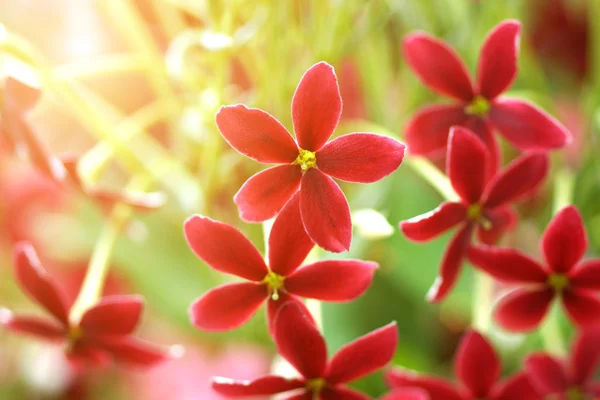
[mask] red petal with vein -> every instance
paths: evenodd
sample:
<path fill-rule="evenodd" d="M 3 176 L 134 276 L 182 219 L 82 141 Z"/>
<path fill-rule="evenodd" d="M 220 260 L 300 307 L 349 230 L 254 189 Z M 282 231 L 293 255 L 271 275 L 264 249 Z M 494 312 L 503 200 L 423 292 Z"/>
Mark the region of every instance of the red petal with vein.
<path fill-rule="evenodd" d="M 342 110 L 342 101 L 335 73 L 332 66 L 324 62 L 320 62 L 307 69 L 299 84 L 292 99 L 292 116 L 294 128 L 298 144 L 303 150 L 318 151 L 328 140 L 338 124 Z"/>
<path fill-rule="evenodd" d="M 591 380 L 599 366 L 600 362 L 600 327 L 595 327 L 584 331 L 580 333 L 572 346 L 572 350 L 570 354 L 570 364 L 572 371 L 572 383 L 583 386 Z"/>
<path fill-rule="evenodd" d="M 55 340 L 64 339 L 66 334 L 65 327 L 57 325 L 54 321 L 51 322 L 41 318 L 36 317 L 16 316 L 9 311 L 0 309 L 0 324 L 6 329 L 12 332 L 30 334 L 48 340 Z"/>
<path fill-rule="evenodd" d="M 450 131 L 447 162 L 447 173 L 453 187 L 461 198 L 470 204 L 477 203 L 481 198 L 486 180 L 487 151 L 482 141 L 468 129 L 460 127 L 453 127 Z"/>
<path fill-rule="evenodd" d="M 233 226 L 198 215 L 193 215 L 184 222 L 184 233 L 189 246 L 196 255 L 215 270 L 234 275 L 257 282 L 262 281 L 269 271 L 261 255 L 251 242 Z"/>
<path fill-rule="evenodd" d="M 376 371 L 382 368 L 391 361 L 396 349 L 398 338 L 396 323 L 394 322 L 369 333 L 342 347 L 332 358 L 328 366 L 326 380 L 333 385 L 352 381 Z"/>
<path fill-rule="evenodd" d="M 377 181 L 394 172 L 400 165 L 403 159 L 406 146 L 393 138 L 369 133 L 351 133 L 339 137 L 324 145 L 316 154 L 317 164 L 320 171 L 334 178 L 352 182 L 369 183 Z"/>
<path fill-rule="evenodd" d="M 244 220 L 248 222 L 261 222 L 273 217 L 279 212 L 299 188 L 302 175 L 299 165 L 282 165 L 267 169 L 256 174 L 248 179 L 234 196 L 234 201 L 238 207 L 240 216 Z"/>
<path fill-rule="evenodd" d="M 528 357 L 525 362 L 525 369 L 531 383 L 537 390 L 540 395 L 544 396 L 552 394 L 561 394 L 567 391 L 569 383 L 563 369 L 563 366 L 558 361 L 546 354 L 535 354 Z"/>
<path fill-rule="evenodd" d="M 480 334 L 474 331 L 469 331 L 464 336 L 457 351 L 455 359 L 455 373 L 457 377 L 469 390 L 474 398 L 486 397 L 500 376 L 500 363 L 497 354 L 488 341 Z"/>
<path fill-rule="evenodd" d="M 453 49 L 439 39 L 423 33 L 416 33 L 407 36 L 403 41 L 403 50 L 405 58 L 408 64 L 419 77 L 423 83 L 439 93 L 446 95 L 468 102 L 474 97 L 473 90 L 469 75 L 463 63 Z"/>
<path fill-rule="evenodd" d="M 577 265 L 570 271 L 569 281 L 570 285 L 578 289 L 583 289 L 600 290 L 600 259 L 595 259 L 593 260 L 585 261 Z"/>
<path fill-rule="evenodd" d="M 80 325 L 88 335 L 101 334 L 126 335 L 134 331 L 138 324 L 140 319 L 143 306 L 143 298 L 140 296 L 110 296 L 102 298 L 98 304 L 88 310 L 83 316 L 81 320 Z"/>
<path fill-rule="evenodd" d="M 537 188 L 547 175 L 549 167 L 549 159 L 546 154 L 538 153 L 531 153 L 520 157 L 512 162 L 491 181 L 486 191 L 484 203 L 486 208 L 492 208 L 512 202 L 530 193 Z"/>
<path fill-rule="evenodd" d="M 274 326 L 274 340 L 280 355 L 284 357 L 301 375 L 307 379 L 322 377 L 327 363 L 327 352 L 326 343 L 316 327 L 305 315 L 302 309 L 292 302 L 288 302 L 280 307 L 275 317 Z"/>
<path fill-rule="evenodd" d="M 529 380 L 528 376 L 524 373 L 519 373 L 514 375 L 503 383 L 495 388 L 490 398 L 494 400 L 512 400 L 516 399 L 523 400 L 540 400 L 540 396 Z"/>
<path fill-rule="evenodd" d="M 479 93 L 487 99 L 493 99 L 510 87 L 517 75 L 517 56 L 519 44 L 521 25 L 517 20 L 508 20 L 500 23 L 489 33 L 482 47 L 478 67 L 477 77 L 479 90 Z"/>
<path fill-rule="evenodd" d="M 487 229 L 481 225 L 478 225 L 477 230 L 477 238 L 483 243 L 489 245 L 493 245 L 497 243 L 505 233 L 512 230 L 518 222 L 518 217 L 514 210 L 510 207 L 499 207 L 490 211 L 484 211 L 484 217 L 490 222 L 491 226 Z"/>
<path fill-rule="evenodd" d="M 349 250 L 352 236 L 352 227 L 349 206 L 343 192 L 334 180 L 313 167 L 305 173 L 302 179 L 300 198 L 300 209 L 303 222 L 306 232 L 316 244 L 326 250 L 337 253 Z"/>
<path fill-rule="evenodd" d="M 448 202 L 444 202 L 437 208 L 429 212 L 402 222 L 400 224 L 400 228 L 403 234 L 410 240 L 418 242 L 424 241 L 428 241 L 438 236 L 453 227 L 466 220 L 466 208 L 462 203 Z"/>
<path fill-rule="evenodd" d="M 14 258 L 15 272 L 16 278 L 22 288 L 31 298 L 57 318 L 63 324 L 68 325 L 68 313 L 65 296 L 60 290 L 55 282 L 52 278 L 43 268 L 33 247 L 27 243 L 22 242 L 15 245 Z"/>
<path fill-rule="evenodd" d="M 372 398 L 364 394 L 348 388 L 337 386 L 335 387 L 328 387 L 324 388 L 320 394 L 319 400 L 371 400 Z"/>
<path fill-rule="evenodd" d="M 464 105 L 431 105 L 423 108 L 418 111 L 408 123 L 405 128 L 405 138 L 410 154 L 417 155 L 430 155 L 440 153 L 445 154 L 447 145 L 450 127 L 457 125 L 463 125 L 467 122 L 468 117 L 464 112 Z"/>
<path fill-rule="evenodd" d="M 353 300 L 363 294 L 368 288 L 372 281 L 374 273 L 378 266 L 376 263 L 356 260 L 324 260 L 303 267 L 297 270 L 285 280 L 285 287 L 289 292 L 302 297 L 312 298 L 327 301 L 341 302 Z"/>
<path fill-rule="evenodd" d="M 288 379 L 277 376 L 269 375 L 252 380 L 236 380 L 218 377 L 214 377 L 212 383 L 212 387 L 215 392 L 227 397 L 239 397 L 265 395 L 270 395 L 284 392 L 304 387 L 304 383 L 297 379 Z"/>
<path fill-rule="evenodd" d="M 227 331 L 241 326 L 251 318 L 266 299 L 268 295 L 266 287 L 262 284 L 248 283 L 230 283 L 211 289 L 202 296 L 192 303 L 189 309 L 189 314 L 193 325 L 202 330 L 217 331 Z"/>
<path fill-rule="evenodd" d="M 251 108 L 240 104 L 232 106 L 222 106 L 216 114 L 216 123 L 224 139 L 237 151 L 261 163 L 292 163 L 298 155 L 298 149 L 292 137 L 283 125 L 268 113 L 259 109 Z"/>
<path fill-rule="evenodd" d="M 98 347 L 108 352 L 118 362 L 133 366 L 146 367 L 152 366 L 169 359 L 169 355 L 164 351 L 155 345 L 148 342 L 142 341 L 128 336 L 122 337 L 106 336 L 104 337 L 94 337 L 94 344 Z"/>
<path fill-rule="evenodd" d="M 396 369 L 388 372 L 385 376 L 388 386 L 395 388 L 413 387 L 425 389 L 430 394 L 430 400 L 464 400 L 463 398 L 453 386 L 452 384 L 444 380 L 438 378 L 418 375 L 410 372 Z"/>
<path fill-rule="evenodd" d="M 301 299 L 291 294 L 284 292 L 280 292 L 278 301 L 271 298 L 268 299 L 267 304 L 267 321 L 268 329 L 272 337 L 274 334 L 273 324 L 278 311 L 283 305 L 289 302 L 292 302 L 297 305 L 305 316 L 313 325 L 317 326 L 317 325 L 312 316 L 312 315 Z"/>
<path fill-rule="evenodd" d="M 500 132 L 506 139 L 518 148 L 522 150 L 544 150 L 561 148 L 570 143 L 571 139 L 570 133 L 556 120 L 540 108 L 523 100 L 507 98 L 498 98 L 493 103 L 489 114 L 489 120 Z"/>
<path fill-rule="evenodd" d="M 282 276 L 286 276 L 293 272 L 305 259 L 315 245 L 305 231 L 300 214 L 300 210 L 299 193 L 294 195 L 277 216 L 270 232 L 268 249 L 269 257 L 269 266 L 272 271 Z"/>
<path fill-rule="evenodd" d="M 511 248 L 499 248 L 488 246 L 471 246 L 468 251 L 468 257 L 470 262 L 475 266 L 496 279 L 506 283 L 535 283 L 544 284 L 547 280 L 548 274 L 538 263 L 527 256 Z"/>
<path fill-rule="evenodd" d="M 508 331 L 519 332 L 531 331 L 537 327 L 545 317 L 554 297 L 554 292 L 550 289 L 545 289 L 535 290 L 520 288 L 511 292 L 499 300 L 494 311 L 494 318 L 499 325 Z"/>
<path fill-rule="evenodd" d="M 438 302 L 444 299 L 454 286 L 458 278 L 463 261 L 468 247 L 471 241 L 472 226 L 466 225 L 454 234 L 444 254 L 441 264 L 440 273 L 433 285 L 427 294 L 427 299 L 431 302 Z"/>
<path fill-rule="evenodd" d="M 430 400 L 430 396 L 425 390 L 418 388 L 406 388 L 404 389 L 398 389 L 394 390 L 381 398 L 379 400 Z"/>
<path fill-rule="evenodd" d="M 574 290 L 566 290 L 563 294 L 562 301 L 568 315 L 573 322 L 580 328 L 585 328 L 600 324 L 600 300 L 598 294 L 583 290 L 572 289 Z"/>
<path fill-rule="evenodd" d="M 553 272 L 560 273 L 568 273 L 583 256 L 588 244 L 587 237 L 581 216 L 576 207 L 569 206 L 562 209 L 552 220 L 546 228 L 542 238 L 542 248 L 546 261 Z"/>

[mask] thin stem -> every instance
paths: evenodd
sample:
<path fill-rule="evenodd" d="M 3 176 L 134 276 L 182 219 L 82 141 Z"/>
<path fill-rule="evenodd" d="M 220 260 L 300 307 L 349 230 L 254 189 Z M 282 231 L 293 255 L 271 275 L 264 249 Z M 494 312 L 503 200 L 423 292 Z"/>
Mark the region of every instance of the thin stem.
<path fill-rule="evenodd" d="M 493 300 L 492 296 L 494 291 L 494 280 L 489 276 L 481 272 L 474 269 L 474 289 L 472 309 L 472 327 L 482 333 L 485 333 L 489 331 L 491 324 L 491 311 L 493 307 Z"/>
<path fill-rule="evenodd" d="M 411 157 L 407 157 L 404 162 L 423 178 L 433 187 L 437 190 L 440 195 L 449 201 L 455 201 L 459 199 L 448 178 L 428 160 L 422 157 L 413 156 Z"/>
<path fill-rule="evenodd" d="M 575 173 L 566 167 L 559 170 L 555 176 L 553 209 L 553 214 L 555 214 L 563 208 L 571 204 L 572 204 L 572 197 L 574 192 L 575 178 Z"/>

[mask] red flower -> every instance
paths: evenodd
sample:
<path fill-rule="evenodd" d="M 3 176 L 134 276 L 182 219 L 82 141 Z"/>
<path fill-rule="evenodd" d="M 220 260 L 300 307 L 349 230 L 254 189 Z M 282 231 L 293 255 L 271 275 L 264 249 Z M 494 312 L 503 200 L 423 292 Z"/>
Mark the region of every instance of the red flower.
<path fill-rule="evenodd" d="M 299 206 L 299 195 L 295 195 L 286 205 L 275 221 L 270 234 L 268 246 L 268 267 L 257 249 L 235 227 L 197 215 L 192 216 L 185 222 L 184 231 L 189 245 L 196 255 L 214 269 L 246 279 L 248 282 L 226 284 L 210 290 L 192 304 L 190 308 L 192 323 L 202 330 L 221 331 L 237 328 L 250 318 L 267 298 L 269 323 L 271 323 L 278 307 L 287 301 L 293 301 L 303 307 L 301 302 L 296 296 L 308 297 L 326 301 L 348 301 L 357 298 L 370 286 L 377 263 L 354 260 L 325 260 L 298 268 L 314 245 L 302 227 Z"/>
<path fill-rule="evenodd" d="M 521 150 L 548 149 L 561 148 L 570 141 L 570 135 L 562 125 L 535 105 L 520 99 L 497 97 L 511 86 L 517 74 L 517 53 L 521 26 L 518 21 L 508 20 L 500 23 L 488 35 L 481 49 L 476 81 L 472 82 L 464 65 L 455 52 L 445 43 L 427 34 L 415 32 L 404 39 L 403 50 L 408 64 L 425 84 L 439 93 L 457 100 L 457 104 L 428 106 L 418 112 L 406 127 L 406 140 L 412 154 L 433 155 L 445 151 L 449 129 L 454 124 L 470 128 L 480 137 L 489 149 L 491 156 L 489 161 L 494 171 L 500 163 L 499 147 L 492 133 L 495 128 L 510 142 Z"/>
<path fill-rule="evenodd" d="M 257 173 L 247 181 L 234 197 L 242 218 L 247 221 L 263 221 L 276 215 L 290 198 L 299 190 L 302 220 L 305 230 L 315 243 L 326 250 L 337 252 L 349 250 L 352 232 L 349 206 L 341 189 L 332 178 L 353 182 L 370 183 L 381 179 L 397 169 L 403 158 L 405 146 L 392 138 L 366 133 L 355 133 L 344 135 L 326 144 L 337 125 L 341 115 L 342 103 L 334 70 L 328 63 L 321 62 L 311 67 L 303 76 L 295 92 L 292 103 L 292 116 L 296 141 L 280 123 L 266 112 L 240 105 L 222 107 L 216 115 L 216 122 L 221 133 L 227 142 L 239 152 L 261 163 L 283 164 Z"/>
<path fill-rule="evenodd" d="M 425 390 L 418 388 L 403 388 L 401 389 L 396 389 L 385 395 L 379 400 L 429 400 L 431 399 L 429 395 Z"/>
<path fill-rule="evenodd" d="M 528 357 L 525 363 L 525 369 L 530 381 L 542 396 L 560 395 L 559 399 L 572 400 L 588 400 L 600 395 L 600 380 L 594 379 L 594 374 L 598 367 L 600 360 L 600 328 L 596 328 L 585 331 L 578 336 L 568 359 L 564 361 L 543 353 L 535 354 Z"/>
<path fill-rule="evenodd" d="M 145 366 L 149 366 L 167 359 L 167 355 L 153 345 L 136 339 L 131 336 L 139 321 L 142 309 L 143 301 L 139 296 L 109 296 L 104 298 L 84 314 L 78 323 L 69 322 L 69 311 L 65 295 L 42 267 L 33 248 L 29 244 L 21 243 L 16 246 L 15 255 L 15 269 L 17 281 L 28 296 L 52 315 L 53 320 L 36 317 L 13 315 L 9 310 L 0 310 L 0 323 L 9 331 L 34 335 L 45 340 L 65 342 L 68 359 L 78 364 L 101 364 L 111 358 L 127 364 Z"/>
<path fill-rule="evenodd" d="M 495 310 L 495 320 L 505 329 L 513 331 L 527 331 L 535 329 L 544 318 L 552 302 L 556 297 L 560 298 L 568 316 L 577 325 L 584 326 L 600 323 L 600 259 L 591 260 L 580 262 L 587 247 L 587 237 L 581 216 L 574 206 L 569 206 L 560 211 L 547 227 L 542 239 L 541 244 L 546 263 L 542 265 L 529 257 L 513 249 L 503 249 L 484 247 L 474 247 L 469 250 L 468 255 L 471 262 L 477 267 L 503 282 L 520 286 L 499 300 Z"/>
<path fill-rule="evenodd" d="M 500 381 L 501 364 L 495 351 L 487 340 L 482 335 L 475 331 L 469 331 L 464 336 L 459 347 L 455 359 L 454 372 L 461 385 L 456 385 L 443 379 L 419 375 L 403 370 L 393 370 L 387 373 L 386 378 L 389 385 L 394 388 L 411 387 L 418 387 L 428 391 L 431 400 L 476 400 L 480 399 L 493 400 L 541 400 L 524 373 L 518 373 L 504 381 Z"/>
<path fill-rule="evenodd" d="M 401 223 L 400 228 L 406 237 L 414 241 L 428 241 L 453 227 L 458 226 L 458 230 L 452 238 L 442 260 L 441 269 L 438 277 L 428 294 L 429 301 L 441 301 L 453 287 L 458 277 L 464 256 L 471 241 L 472 232 L 476 229 L 479 240 L 487 244 L 494 244 L 502 234 L 514 225 L 516 217 L 509 204 L 536 188 L 548 173 L 548 157 L 541 153 L 532 153 L 524 155 L 510 164 L 490 181 L 486 183 L 486 161 L 487 153 L 483 144 L 475 135 L 465 128 L 453 127 L 450 133 L 446 171 L 451 183 L 461 200 L 457 202 L 444 202 L 435 210 Z"/>
<path fill-rule="evenodd" d="M 335 399 L 354 400 L 369 400 L 368 396 L 345 387 L 344 384 L 369 374 L 383 367 L 392 359 L 397 343 L 396 323 L 392 323 L 368 334 L 343 347 L 328 361 L 326 344 L 324 339 L 302 310 L 293 303 L 289 302 L 282 306 L 277 314 L 274 325 L 274 340 L 280 355 L 286 359 L 302 376 L 296 379 L 287 379 L 277 376 L 269 375 L 250 381 L 237 381 L 224 378 L 214 378 L 213 387 L 218 393 L 227 397 L 239 397 L 276 394 L 291 391 L 295 391 L 285 398 L 291 400 L 331 400 Z"/>

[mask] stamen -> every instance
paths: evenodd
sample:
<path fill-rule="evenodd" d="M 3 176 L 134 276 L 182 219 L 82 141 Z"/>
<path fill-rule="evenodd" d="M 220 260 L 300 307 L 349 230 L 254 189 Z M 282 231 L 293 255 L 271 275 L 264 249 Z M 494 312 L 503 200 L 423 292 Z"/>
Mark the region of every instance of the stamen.
<path fill-rule="evenodd" d="M 285 277 L 277 274 L 270 270 L 265 277 L 262 282 L 267 286 L 271 295 L 272 300 L 276 301 L 279 300 L 279 290 L 283 289 Z"/>
<path fill-rule="evenodd" d="M 472 101 L 471 103 L 464 108 L 465 113 L 468 115 L 482 116 L 488 113 L 490 109 L 490 104 L 488 100 L 481 95 L 477 95 Z"/>
<path fill-rule="evenodd" d="M 483 215 L 483 207 L 480 203 L 476 203 L 469 206 L 467 210 L 467 219 L 471 221 L 475 222 L 482 226 L 483 229 L 487 231 L 492 228 L 492 222 Z"/>
<path fill-rule="evenodd" d="M 326 382 L 324 378 L 314 378 L 306 381 L 306 388 L 312 391 L 313 395 L 320 393 L 325 386 L 326 386 Z"/>
<path fill-rule="evenodd" d="M 568 287 L 569 281 L 568 277 L 564 274 L 554 273 L 549 276 L 547 281 L 548 285 L 552 287 L 555 291 L 560 292 L 561 292 Z"/>
<path fill-rule="evenodd" d="M 315 152 L 308 151 L 300 148 L 299 150 L 299 154 L 294 163 L 300 165 L 301 169 L 305 171 L 316 166 L 316 156 Z"/>

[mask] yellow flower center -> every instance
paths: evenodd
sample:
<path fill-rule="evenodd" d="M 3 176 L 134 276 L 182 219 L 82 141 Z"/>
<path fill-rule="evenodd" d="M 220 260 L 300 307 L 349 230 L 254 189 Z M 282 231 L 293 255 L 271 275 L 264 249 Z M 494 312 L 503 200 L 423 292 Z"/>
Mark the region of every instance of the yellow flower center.
<path fill-rule="evenodd" d="M 306 384 L 306 388 L 312 391 L 313 395 L 320 393 L 325 386 L 326 386 L 326 382 L 324 378 L 315 378 L 307 380 Z"/>
<path fill-rule="evenodd" d="M 70 354 L 73 350 L 76 344 L 79 340 L 83 338 L 84 334 L 83 330 L 80 326 L 74 325 L 69 327 L 69 329 L 67 333 L 67 337 L 66 352 Z"/>
<path fill-rule="evenodd" d="M 477 95 L 472 101 L 471 103 L 466 106 L 464 110 L 467 115 L 482 116 L 488 113 L 490 109 L 490 103 L 487 99 L 480 95 Z"/>
<path fill-rule="evenodd" d="M 279 291 L 283 288 L 284 284 L 285 277 L 277 274 L 270 270 L 263 280 L 263 284 L 267 285 L 272 300 L 277 301 L 279 298 Z"/>
<path fill-rule="evenodd" d="M 467 219 L 471 221 L 475 222 L 481 225 L 484 230 L 489 230 L 493 227 L 491 221 L 486 218 L 483 214 L 483 207 L 480 203 L 476 203 L 469 206 L 467 210 Z"/>
<path fill-rule="evenodd" d="M 575 387 L 572 387 L 567 390 L 567 394 L 566 399 L 569 400 L 591 400 L 595 397 L 586 394 L 582 392 L 579 388 Z"/>
<path fill-rule="evenodd" d="M 560 292 L 561 292 L 565 289 L 566 289 L 569 283 L 568 277 L 563 274 L 555 273 L 549 276 L 547 281 L 548 285 L 552 287 L 555 291 Z"/>
<path fill-rule="evenodd" d="M 315 152 L 308 151 L 300 148 L 299 150 L 299 154 L 294 163 L 300 165 L 301 169 L 305 171 L 316 166 L 316 156 Z"/>

